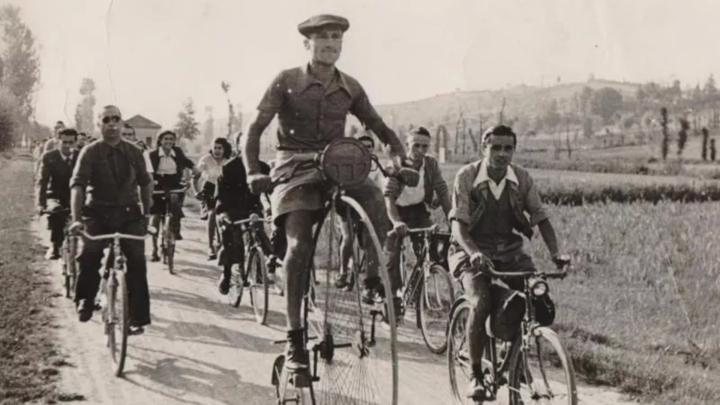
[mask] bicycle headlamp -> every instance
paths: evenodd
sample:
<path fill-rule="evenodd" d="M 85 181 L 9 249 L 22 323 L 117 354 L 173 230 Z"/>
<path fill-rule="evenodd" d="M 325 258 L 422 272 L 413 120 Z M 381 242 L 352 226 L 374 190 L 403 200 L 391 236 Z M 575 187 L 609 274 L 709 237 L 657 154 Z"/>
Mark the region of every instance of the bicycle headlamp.
<path fill-rule="evenodd" d="M 548 284 L 544 281 L 539 279 L 533 281 L 530 288 L 532 293 L 534 297 L 539 297 L 543 296 L 547 294 L 549 290 Z"/>

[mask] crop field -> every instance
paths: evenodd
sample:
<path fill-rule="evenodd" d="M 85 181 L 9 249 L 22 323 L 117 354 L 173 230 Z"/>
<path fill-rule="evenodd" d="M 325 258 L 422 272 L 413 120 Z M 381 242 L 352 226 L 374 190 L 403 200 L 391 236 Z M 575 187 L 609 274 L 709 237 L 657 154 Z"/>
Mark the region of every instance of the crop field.
<path fill-rule="evenodd" d="M 553 222 L 564 248 L 573 258 L 573 276 L 555 285 L 553 296 L 559 307 L 558 328 L 567 336 L 577 367 L 586 378 L 621 386 L 630 392 L 649 396 L 659 403 L 718 403 L 720 399 L 720 338 L 717 333 L 720 323 L 720 203 L 689 204 L 664 202 L 657 204 L 644 203 L 624 204 L 597 204 L 575 207 L 551 206 Z M 549 265 L 549 259 L 541 239 L 535 237 L 527 248 L 540 267 Z"/>

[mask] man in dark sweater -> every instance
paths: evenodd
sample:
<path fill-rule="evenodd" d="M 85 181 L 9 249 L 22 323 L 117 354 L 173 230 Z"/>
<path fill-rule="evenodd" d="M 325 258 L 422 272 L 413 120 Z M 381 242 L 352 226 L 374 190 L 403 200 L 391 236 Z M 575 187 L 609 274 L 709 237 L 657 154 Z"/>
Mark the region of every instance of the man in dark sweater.
<path fill-rule="evenodd" d="M 222 173 L 217 182 L 217 198 L 215 212 L 222 234 L 222 242 L 223 246 L 219 256 L 219 261 L 223 268 L 223 273 L 218 288 L 221 294 L 226 295 L 229 290 L 232 264 L 244 264 L 244 245 L 242 236 L 239 228 L 227 225 L 227 223 L 247 218 L 253 212 L 263 217 L 263 207 L 259 196 L 250 192 L 247 182 L 247 173 L 240 153 L 223 165 Z M 269 174 L 270 168 L 267 164 L 261 161 L 260 168 L 262 174 Z M 237 143 L 240 144 L 241 133 L 235 137 Z M 269 241 L 265 240 L 264 246 L 269 250 Z M 262 226 L 260 223 L 255 226 Z"/>

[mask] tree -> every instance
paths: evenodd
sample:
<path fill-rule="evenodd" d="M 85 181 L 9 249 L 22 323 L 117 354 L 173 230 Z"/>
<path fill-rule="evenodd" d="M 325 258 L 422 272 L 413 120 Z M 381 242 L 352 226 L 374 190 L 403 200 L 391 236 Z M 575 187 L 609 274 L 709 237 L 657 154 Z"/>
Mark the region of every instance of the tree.
<path fill-rule="evenodd" d="M 715 80 L 712 74 L 708 78 L 703 88 L 703 93 L 706 102 L 712 102 L 718 99 L 718 91 Z"/>
<path fill-rule="evenodd" d="M 20 115 L 18 110 L 19 108 L 16 97 L 8 90 L 3 88 L 4 89 L 0 89 L 0 151 L 11 148 L 14 141 L 17 140 L 19 131 L 20 123 L 18 120 Z"/>
<path fill-rule="evenodd" d="M 199 124 L 195 119 L 195 112 L 192 98 L 188 98 L 183 105 L 183 110 L 178 115 L 178 121 L 175 126 L 175 131 L 180 139 L 184 138 L 191 141 L 195 139 L 200 133 Z"/>
<path fill-rule="evenodd" d="M 39 77 L 39 61 L 35 45 L 35 39 L 30 29 L 23 22 L 20 17 L 20 8 L 10 5 L 6 5 L 0 8 L 0 29 L 2 29 L 2 41 L 3 45 L 2 58 L 3 63 L 2 82 L 3 86 L 7 88 L 17 100 L 20 119 L 23 125 L 27 124 L 34 111 L 33 96 Z"/>
<path fill-rule="evenodd" d="M 623 108 L 623 95 L 613 88 L 609 87 L 604 87 L 594 93 L 591 102 L 593 113 L 601 116 L 606 124 L 611 122 L 611 118 L 619 111 Z"/>
<path fill-rule="evenodd" d="M 94 128 L 94 108 L 96 101 L 93 93 L 95 89 L 95 82 L 90 78 L 83 78 L 79 92 L 83 98 L 77 106 L 75 115 L 76 129 L 80 132 L 84 132 L 91 136 Z"/>
<path fill-rule="evenodd" d="M 553 131 L 559 125 L 561 120 L 561 116 L 559 112 L 558 103 L 557 99 L 553 99 L 547 107 L 545 112 L 543 116 L 544 125 L 548 130 Z"/>

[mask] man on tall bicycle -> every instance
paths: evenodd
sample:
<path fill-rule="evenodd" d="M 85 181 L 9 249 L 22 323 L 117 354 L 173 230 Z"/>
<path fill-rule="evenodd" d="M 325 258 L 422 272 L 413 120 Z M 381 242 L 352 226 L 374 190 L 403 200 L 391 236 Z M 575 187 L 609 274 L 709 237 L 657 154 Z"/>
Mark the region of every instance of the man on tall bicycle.
<path fill-rule="evenodd" d="M 109 104 L 103 110 L 100 116 L 102 139 L 88 145 L 82 150 L 70 181 L 71 193 L 72 232 L 85 229 L 87 233 L 95 235 L 118 232 L 142 236 L 146 233 L 149 210 L 151 203 L 152 184 L 141 152 L 138 148 L 121 140 L 122 116 L 118 107 Z M 150 324 L 150 306 L 143 241 L 122 240 L 121 248 L 126 258 L 128 288 L 130 301 L 129 314 L 132 334 L 142 333 L 144 325 Z M 75 295 L 80 322 L 87 322 L 92 316 L 94 304 L 100 281 L 99 269 L 106 241 L 85 240 L 79 258 L 79 271 Z M 86 188 L 89 192 L 89 199 L 85 206 Z"/>
<path fill-rule="evenodd" d="M 215 211 L 219 223 L 224 224 L 248 218 L 253 213 L 263 217 L 263 207 L 259 196 L 250 192 L 247 181 L 247 173 L 241 155 L 238 154 L 223 165 L 221 175 L 217 178 L 218 190 Z M 231 269 L 234 264 L 244 265 L 244 245 L 243 238 L 239 229 L 227 225 L 221 228 L 223 246 L 220 256 L 220 263 L 224 269 L 218 288 L 220 294 L 227 295 L 230 287 Z M 260 173 L 266 175 L 270 173 L 270 167 L 260 160 Z M 241 133 L 237 133 L 235 139 L 239 146 L 241 139 Z M 269 249 L 270 243 L 267 239 L 264 244 Z M 262 231 L 260 235 L 266 235 Z M 255 226 L 262 226 L 260 223 Z"/>
<path fill-rule="evenodd" d="M 278 149 L 272 174 L 273 178 L 287 175 L 297 163 L 311 159 L 334 139 L 344 137 L 346 114 L 351 113 L 388 145 L 397 167 L 406 156 L 402 143 L 376 112 L 359 82 L 334 67 L 342 49 L 343 34 L 350 27 L 347 18 L 331 15 L 316 15 L 299 24 L 298 30 L 304 37 L 304 46 L 309 51 L 310 61 L 303 66 L 282 71 L 271 83 L 258 107 L 258 116 L 251 125 L 244 144 L 243 159 L 248 170 L 248 183 L 253 193 L 265 190 L 271 185 L 271 177 L 261 173 L 258 157 L 261 134 L 277 113 L 279 119 Z M 276 187 L 272 195 L 272 209 L 276 225 L 285 232 L 287 248 L 283 264 L 286 274 L 286 293 L 288 340 L 286 367 L 292 370 L 307 369 L 309 360 L 304 341 L 300 310 L 304 289 L 303 282 L 312 250 L 312 229 L 323 206 L 322 182 L 317 172 L 308 170 L 297 174 L 289 183 Z M 382 243 L 389 226 L 384 210 L 382 192 L 367 179 L 363 184 L 348 190 L 348 194 L 359 201 L 367 212 Z M 369 263 L 366 289 L 379 289 L 381 284 L 377 271 L 378 263 Z M 365 246 L 373 245 L 366 240 Z"/>
<path fill-rule="evenodd" d="M 528 171 L 511 163 L 517 142 L 516 135 L 509 126 L 499 125 L 488 129 L 482 136 L 483 158 L 461 168 L 456 175 L 452 195 L 452 208 L 449 215 L 451 222 L 453 242 L 450 247 L 448 257 L 450 269 L 463 285 L 466 295 L 473 305 L 466 330 L 473 376 L 466 395 L 481 402 L 486 396 L 481 367 L 483 350 L 488 338 L 485 331 L 485 321 L 490 312 L 490 279 L 480 273 L 486 262 L 491 261 L 497 271 L 536 271 L 532 259 L 522 250 L 523 242 L 521 234 L 530 239 L 533 234 L 532 227 L 537 225 L 543 240 L 553 260 L 558 266 L 566 262 L 566 258 L 560 255 L 556 235 L 547 213 L 540 199 L 539 192 Z M 522 279 L 509 279 L 505 281 L 512 289 L 523 290 Z"/>
<path fill-rule="evenodd" d="M 46 256 L 52 260 L 60 259 L 60 249 L 64 240 L 64 228 L 69 217 L 70 201 L 70 180 L 78 155 L 75 149 L 78 134 L 75 129 L 68 128 L 59 131 L 60 147 L 45 153 L 41 158 L 36 181 L 36 194 L 37 208 L 39 213 L 47 212 L 48 227 L 50 234 L 51 246 Z"/>
<path fill-rule="evenodd" d="M 391 280 L 393 293 L 403 287 L 400 275 L 400 251 L 404 236 L 409 228 L 423 228 L 432 226 L 433 222 L 427 207 L 433 205 L 433 201 L 436 196 L 446 217 L 451 209 L 449 189 L 444 179 L 438 162 L 434 157 L 427 155 L 431 141 L 431 136 L 427 129 L 421 126 L 409 132 L 407 139 L 407 145 L 412 168 L 418 171 L 420 175 L 420 180 L 416 186 L 412 187 L 402 184 L 397 178 L 388 178 L 384 188 L 385 203 L 388 215 L 393 226 L 393 232 L 390 233 L 386 242 L 386 249 L 388 253 L 388 270 Z M 414 252 L 418 255 L 424 242 L 420 235 L 411 235 Z M 401 301 L 400 297 L 395 297 L 397 308 Z"/>
<path fill-rule="evenodd" d="M 191 171 L 197 175 L 194 162 L 185 155 L 181 148 L 175 145 L 177 138 L 176 133 L 167 129 L 158 133 L 156 148 L 148 154 L 151 163 L 154 180 L 154 191 L 174 190 L 183 188 L 186 181 L 186 171 Z M 181 224 L 181 218 L 183 217 L 182 206 L 184 199 L 184 195 L 170 194 L 170 201 L 166 201 L 164 195 L 153 195 L 153 202 L 151 212 L 152 216 L 151 223 L 155 229 L 159 229 L 159 219 L 166 211 L 166 204 L 170 204 L 170 209 L 173 214 L 173 220 L 170 224 L 170 231 L 174 233 L 176 240 L 183 240 L 180 232 Z M 157 235 L 152 237 L 152 248 L 151 261 L 155 262 L 160 260 L 157 248 Z"/>

